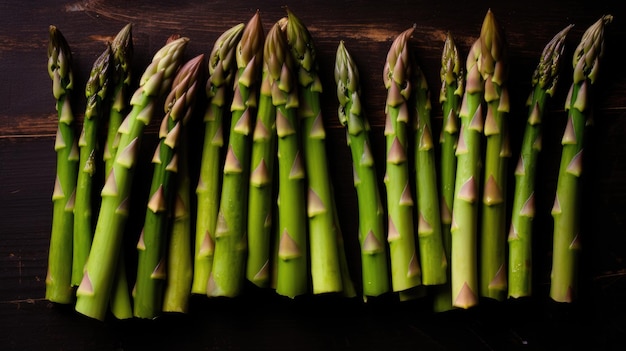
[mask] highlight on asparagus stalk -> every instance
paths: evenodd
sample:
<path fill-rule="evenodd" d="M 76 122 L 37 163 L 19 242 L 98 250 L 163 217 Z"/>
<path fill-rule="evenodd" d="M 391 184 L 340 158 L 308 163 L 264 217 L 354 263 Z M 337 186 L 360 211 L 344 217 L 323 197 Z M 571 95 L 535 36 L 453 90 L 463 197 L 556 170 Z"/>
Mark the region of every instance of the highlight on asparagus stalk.
<path fill-rule="evenodd" d="M 276 292 L 281 295 L 293 298 L 308 292 L 308 255 L 306 199 L 306 172 L 301 145 L 300 122 L 298 118 L 297 111 L 299 105 L 298 90 L 295 73 L 296 69 L 279 21 L 268 32 L 264 48 L 264 58 L 269 74 L 269 83 L 273 103 L 276 108 L 276 121 L 278 168 L 278 228 L 276 274 Z"/>
<path fill-rule="evenodd" d="M 162 310 L 163 296 L 167 270 L 166 257 L 172 203 L 176 192 L 176 179 L 179 165 L 178 160 L 178 148 L 182 132 L 184 120 L 189 118 L 193 111 L 196 95 L 199 70 L 205 56 L 201 54 L 185 63 L 179 70 L 174 79 L 169 93 L 165 101 L 165 115 L 160 126 L 159 135 L 160 141 L 156 148 L 152 161 L 154 168 L 143 228 L 137 245 L 138 253 L 138 263 L 136 283 L 134 290 L 134 316 L 142 318 L 156 318 Z"/>
<path fill-rule="evenodd" d="M 407 290 L 421 285 L 421 270 L 414 233 L 414 209 L 415 205 L 411 188 L 409 165 L 409 124 L 411 120 L 409 104 L 408 100 L 413 93 L 413 84 L 410 80 L 413 74 L 414 67 L 408 44 L 414 28 L 410 28 L 399 34 L 394 40 L 388 52 L 383 72 L 383 79 L 387 92 L 385 111 L 386 115 L 384 132 L 386 139 L 386 166 L 385 177 L 388 218 L 387 240 L 389 244 L 391 268 L 392 289 L 397 292 Z"/>
<path fill-rule="evenodd" d="M 473 44 L 466 60 L 466 84 L 459 114 L 461 120 L 461 124 L 456 152 L 457 160 L 451 229 L 451 280 L 452 302 L 453 307 L 468 308 L 478 304 L 477 247 L 479 185 L 482 157 L 482 134 L 484 122 L 482 103 L 484 88 L 484 83 L 478 68 L 481 54 L 481 40 L 477 39 Z"/>
<path fill-rule="evenodd" d="M 562 140 L 562 149 L 555 201 L 552 210 L 554 221 L 553 252 L 550 293 L 550 297 L 557 302 L 572 302 L 577 299 L 578 287 L 578 267 L 579 253 L 581 248 L 580 241 L 581 176 L 583 171 L 583 154 L 585 139 L 585 128 L 590 124 L 592 115 L 590 94 L 593 90 L 593 85 L 596 81 L 603 52 L 605 26 L 612 22 L 613 16 L 605 15 L 586 30 L 574 53 L 573 60 L 573 80 L 565 104 L 565 108 L 568 112 L 567 121 Z"/>
<path fill-rule="evenodd" d="M 49 30 L 48 61 L 47 65 L 49 75 L 53 82 L 52 91 L 55 99 L 58 118 L 58 128 L 54 148 L 57 156 L 56 167 L 56 178 L 52 196 L 53 206 L 52 228 L 49 247 L 45 297 L 50 301 L 65 304 L 71 303 L 74 299 L 74 291 L 71 286 L 72 270 L 72 252 L 75 190 L 78 170 L 79 152 L 76 138 L 75 121 L 72 109 L 72 100 L 71 96 L 73 87 L 72 55 L 69 45 L 60 30 L 56 26 L 50 25 Z"/>
<path fill-rule="evenodd" d="M 544 48 L 532 77 L 532 89 L 527 102 L 528 108 L 528 116 L 522 141 L 521 150 L 515 173 L 516 180 L 513 201 L 510 229 L 508 239 L 509 254 L 508 275 L 508 296 L 515 298 L 530 296 L 532 292 L 532 250 L 533 222 L 535 214 L 535 186 L 538 158 L 542 148 L 542 122 L 548 100 L 553 97 L 559 79 L 561 58 L 564 50 L 565 39 L 572 25 L 569 25 L 554 36 Z"/>
<path fill-rule="evenodd" d="M 103 164 L 100 157 L 99 132 L 103 124 L 104 104 L 108 98 L 108 93 L 111 80 L 112 59 L 111 46 L 107 43 L 105 49 L 94 63 L 85 89 L 86 105 L 82 131 L 78 140 L 79 152 L 79 166 L 77 178 L 74 212 L 73 245 L 72 280 L 72 286 L 78 286 L 82 279 L 84 266 L 87 260 L 93 235 L 94 221 L 92 214 L 97 207 L 92 206 L 92 190 L 101 186 L 96 172 Z"/>
<path fill-rule="evenodd" d="M 420 255 L 420 265 L 422 269 L 422 285 L 441 285 L 447 281 L 447 261 L 442 234 L 442 229 L 439 200 L 437 165 L 435 159 L 435 148 L 432 133 L 430 93 L 426 79 L 420 67 L 415 63 L 415 82 L 413 90 L 415 101 L 416 117 L 414 122 L 416 131 L 415 140 L 415 156 L 417 204 L 417 220 L 418 244 Z"/>
<path fill-rule="evenodd" d="M 224 296 L 233 297 L 240 294 L 245 280 L 247 241 L 248 194 L 250 167 L 251 137 L 256 115 L 259 87 L 262 69 L 264 34 L 259 12 L 257 11 L 247 24 L 235 52 L 238 70 L 234 83 L 234 93 L 231 109 L 231 122 L 226 157 L 223 169 L 223 179 L 220 204 L 215 232 L 215 247 L 213 268 L 209 280 L 208 294 L 212 296 Z"/>
<path fill-rule="evenodd" d="M 440 166 L 439 177 L 440 209 L 442 238 L 447 261 L 451 261 L 451 235 L 450 230 L 452 219 L 452 207 L 454 196 L 456 169 L 457 163 L 455 152 L 458 140 L 460 107 L 465 87 L 465 76 L 460 55 L 452 34 L 448 32 L 445 40 L 442 54 L 440 74 L 441 80 L 441 87 L 439 99 L 442 107 L 443 121 L 439 140 L 440 146 Z M 447 279 L 443 286 L 436 287 L 434 292 L 433 307 L 435 311 L 439 312 L 452 309 L 450 265 L 448 264 L 446 273 Z"/>
<path fill-rule="evenodd" d="M 316 57 L 316 49 L 311 34 L 299 18 L 287 8 L 287 21 L 285 29 L 288 44 L 297 66 L 297 75 L 299 87 L 300 104 L 298 111 L 301 122 L 304 157 L 306 168 L 308 186 L 307 203 L 307 212 L 309 220 L 309 236 L 311 271 L 313 293 L 317 294 L 343 291 L 352 284 L 346 270 L 342 270 L 342 265 L 345 261 L 345 255 L 341 241 L 341 229 L 335 214 L 335 200 L 329 172 L 325 141 L 326 135 L 323 116 L 321 110 L 320 95 L 322 91 L 322 85 L 318 72 L 318 65 Z"/>
<path fill-rule="evenodd" d="M 113 64 L 111 75 L 112 91 L 109 96 L 111 97 L 106 140 L 104 147 L 103 156 L 105 163 L 105 174 L 109 173 L 113 166 L 114 158 L 119 140 L 118 129 L 122 122 L 128 107 L 130 89 L 132 81 L 132 62 L 134 51 L 132 36 L 132 24 L 129 23 L 120 30 L 112 41 L 111 45 Z"/>
<path fill-rule="evenodd" d="M 210 273 L 212 269 L 214 249 L 215 233 L 221 190 L 223 165 L 224 159 L 223 147 L 228 135 L 223 131 L 224 115 L 231 102 L 232 82 L 237 70 L 235 59 L 235 50 L 243 32 L 244 24 L 240 23 L 226 30 L 216 41 L 210 54 L 208 67 L 209 75 L 207 82 L 206 91 L 208 105 L 204 117 L 204 123 L 205 127 L 199 177 L 196 189 L 197 196 L 194 265 L 192 285 L 192 293 L 206 295 Z"/>
<path fill-rule="evenodd" d="M 114 165 L 106 180 L 101 193 L 102 201 L 92 244 L 83 279 L 77 290 L 76 310 L 80 313 L 100 321 L 105 319 L 123 240 L 124 229 L 129 209 L 134 170 L 137 165 L 137 158 L 145 127 L 150 123 L 153 116 L 156 100 L 168 91 L 175 74 L 180 66 L 183 54 L 189 40 L 185 37 L 171 37 L 168 41 L 154 56 L 152 61 L 145 70 L 141 78 L 137 89 L 131 99 L 132 109 L 119 128 L 120 138 L 118 153 L 116 153 Z"/>
<path fill-rule="evenodd" d="M 361 89 L 358 69 L 343 41 L 340 41 L 337 49 L 334 70 L 334 75 L 337 87 L 337 95 L 339 103 L 338 116 L 342 125 L 346 127 L 347 142 L 350 147 L 353 165 L 354 183 L 357 197 L 360 251 L 361 256 L 362 289 L 364 298 L 372 296 L 379 296 L 390 291 L 390 283 L 387 248 L 384 229 L 385 221 L 381 194 L 379 188 L 376 164 L 372 151 L 369 134 L 370 130 L 370 125 L 365 115 L 361 102 Z"/>
<path fill-rule="evenodd" d="M 507 182 L 509 170 L 508 161 L 511 156 L 508 114 L 510 109 L 507 84 L 508 76 L 508 60 L 507 45 L 504 34 L 492 11 L 489 9 L 482 25 L 480 37 L 481 43 L 481 61 L 479 67 L 485 86 L 484 91 L 484 98 L 487 108 L 484 124 L 484 134 L 486 138 L 486 146 L 483 179 L 483 192 L 481 214 L 480 253 L 479 272 L 480 295 L 501 301 L 506 297 L 507 291 L 506 239 L 507 235 Z"/>
<path fill-rule="evenodd" d="M 277 139 L 276 132 L 276 108 L 272 100 L 272 88 L 275 81 L 271 74 L 270 67 L 273 64 L 266 59 L 270 54 L 263 54 L 262 73 L 256 121 L 251 145 L 248 214 L 247 223 L 248 251 L 246 269 L 246 278 L 258 287 L 268 287 L 271 282 L 273 266 L 272 261 L 272 249 L 275 212 L 276 197 L 275 173 Z M 264 50 L 273 50 L 270 43 L 265 42 Z"/>

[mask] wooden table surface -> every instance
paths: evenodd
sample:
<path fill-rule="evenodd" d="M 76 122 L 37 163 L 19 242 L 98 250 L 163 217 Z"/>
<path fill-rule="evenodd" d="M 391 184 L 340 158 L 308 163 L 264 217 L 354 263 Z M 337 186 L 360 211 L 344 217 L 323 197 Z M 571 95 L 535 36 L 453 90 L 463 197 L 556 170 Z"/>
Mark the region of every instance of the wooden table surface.
<path fill-rule="evenodd" d="M 7 350 L 311 350 L 358 350 L 458 349 L 495 350 L 560 349 L 576 346 L 607 350 L 626 347 L 626 170 L 626 75 L 620 50 L 626 37 L 626 14 L 618 1 L 605 0 L 585 1 L 532 0 L 522 1 L 327 1 L 290 2 L 202 1 L 53 1 L 43 2 L 8 0 L 0 5 L 0 160 L 0 349 Z M 55 174 L 54 138 L 58 123 L 46 63 L 49 25 L 54 24 L 62 31 L 73 50 L 77 93 L 84 86 L 94 59 L 103 51 L 103 40 L 113 35 L 127 23 L 132 22 L 135 50 L 134 71 L 140 73 L 168 36 L 176 33 L 191 38 L 185 57 L 210 52 L 216 38 L 232 25 L 248 21 L 258 8 L 265 30 L 285 14 L 285 4 L 305 23 L 315 38 L 325 91 L 323 102 L 331 169 L 351 269 L 358 273 L 356 233 L 356 206 L 349 151 L 345 144 L 345 133 L 337 119 L 337 105 L 332 74 L 336 47 L 342 39 L 359 65 L 367 114 L 373 127 L 373 146 L 382 160 L 385 91 L 382 81 L 382 67 L 392 40 L 402 31 L 416 24 L 413 44 L 431 89 L 435 124 L 442 122 L 438 97 L 440 56 L 446 31 L 452 31 L 463 56 L 478 35 L 484 16 L 490 7 L 506 33 L 511 57 L 510 87 L 513 142 L 519 145 L 526 115 L 524 103 L 529 92 L 531 74 L 546 43 L 567 24 L 575 24 L 567 39 L 566 55 L 571 56 L 585 29 L 603 15 L 611 13 L 615 21 L 607 27 L 604 57 L 594 96 L 595 125 L 590 135 L 586 161 L 580 299 L 574 304 L 556 304 L 548 298 L 552 237 L 550 213 L 558 168 L 561 134 L 565 124 L 564 101 L 571 79 L 570 60 L 565 60 L 560 86 L 548 109 L 540 171 L 534 280 L 537 284 L 533 297 L 519 301 L 483 302 L 473 309 L 433 313 L 427 300 L 399 302 L 390 297 L 367 302 L 334 297 L 308 296 L 289 302 L 270 292 L 251 290 L 237 299 L 193 297 L 188 315 L 165 315 L 157 320 L 95 321 L 76 314 L 70 306 L 55 305 L 44 299 L 46 269 L 52 211 L 51 196 Z M 156 143 L 156 124 L 147 128 L 146 151 Z M 82 118 L 85 100 L 83 94 L 75 94 L 77 117 Z"/>

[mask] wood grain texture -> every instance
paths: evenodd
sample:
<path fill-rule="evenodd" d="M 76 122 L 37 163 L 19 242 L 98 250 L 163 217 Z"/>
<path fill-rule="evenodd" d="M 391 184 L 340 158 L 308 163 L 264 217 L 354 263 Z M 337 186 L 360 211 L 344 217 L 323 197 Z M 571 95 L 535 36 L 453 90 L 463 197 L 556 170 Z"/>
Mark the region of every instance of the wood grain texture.
<path fill-rule="evenodd" d="M 103 0 L 28 2 L 11 0 L 0 3 L 0 97 L 0 267 L 0 348 L 8 350 L 90 350 L 183 349 L 326 350 L 451 349 L 520 350 L 589 345 L 607 349 L 626 336 L 626 221 L 626 73 L 620 51 L 626 34 L 626 14 L 617 2 L 608 0 L 569 2 L 554 0 L 516 2 L 446 1 L 353 1 L 327 0 L 302 2 L 264 1 L 145 1 Z M 359 67 L 363 86 L 364 106 L 373 127 L 373 146 L 376 157 L 382 160 L 384 145 L 383 129 L 385 93 L 381 73 L 388 47 L 397 34 L 415 24 L 416 28 L 412 44 L 430 85 L 435 127 L 441 122 L 438 99 L 440 58 L 445 32 L 452 31 L 463 56 L 477 36 L 485 13 L 490 7 L 506 32 L 511 58 L 510 85 L 514 143 L 521 142 L 531 75 L 544 45 L 564 26 L 575 24 L 567 39 L 566 54 L 570 57 L 584 30 L 604 14 L 612 13 L 616 19 L 607 29 L 605 55 L 594 100 L 595 122 L 587 155 L 581 303 L 570 306 L 556 306 L 548 301 L 552 219 L 549 212 L 556 183 L 561 134 L 566 120 L 563 105 L 571 79 L 571 66 L 566 59 L 559 89 L 548 110 L 537 200 L 535 260 L 536 297 L 520 303 L 487 304 L 476 310 L 433 315 L 421 301 L 402 305 L 385 300 L 369 305 L 328 298 L 310 298 L 289 302 L 257 291 L 235 300 L 194 299 L 190 316 L 167 316 L 156 321 L 111 321 L 104 323 L 85 320 L 68 309 L 43 300 L 52 209 L 51 195 L 55 171 L 54 138 L 57 122 L 46 63 L 49 24 L 60 28 L 73 50 L 76 82 L 74 111 L 81 122 L 85 101 L 83 90 L 93 61 L 105 47 L 103 41 L 112 36 L 128 22 L 132 22 L 136 56 L 133 65 L 137 77 L 171 33 L 190 37 L 186 58 L 209 52 L 218 36 L 236 23 L 245 22 L 259 9 L 265 30 L 285 14 L 285 4 L 302 20 L 315 39 L 324 88 L 323 111 L 328 131 L 329 158 L 351 269 L 358 271 L 358 245 L 356 241 L 356 199 L 353 191 L 350 154 L 345 142 L 345 133 L 337 119 L 333 69 L 336 47 L 342 39 Z M 132 243 L 141 223 L 141 201 L 149 174 L 147 167 L 138 173 L 137 203 L 128 239 Z M 146 165 L 156 142 L 157 118 L 148 129 L 142 152 Z"/>

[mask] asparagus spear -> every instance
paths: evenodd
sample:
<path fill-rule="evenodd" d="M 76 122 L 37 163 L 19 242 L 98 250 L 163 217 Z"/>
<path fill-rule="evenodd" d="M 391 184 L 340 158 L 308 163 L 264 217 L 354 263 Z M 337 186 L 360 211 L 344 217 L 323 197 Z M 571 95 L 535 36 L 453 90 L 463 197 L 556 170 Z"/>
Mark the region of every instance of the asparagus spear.
<path fill-rule="evenodd" d="M 52 24 L 49 28 L 48 63 L 48 72 L 53 82 L 52 91 L 55 99 L 58 118 L 58 128 L 54 148 L 57 154 L 56 177 L 52 196 L 53 206 L 52 225 L 49 250 L 45 298 L 53 302 L 67 304 L 72 302 L 74 293 L 71 286 L 72 266 L 72 251 L 75 190 L 78 170 L 79 154 L 75 133 L 75 121 L 71 104 L 71 96 L 73 88 L 72 56 L 69 45 L 60 30 Z"/>
<path fill-rule="evenodd" d="M 569 25 L 555 35 L 545 47 L 532 77 L 532 90 L 527 103 L 528 107 L 528 116 L 521 147 L 521 151 L 515 173 L 516 179 L 511 220 L 511 225 L 508 238 L 509 250 L 508 281 L 508 296 L 516 298 L 530 296 L 532 292 L 532 251 L 533 221 L 535 213 L 535 185 L 537 169 L 537 160 L 541 150 L 542 128 L 542 122 L 547 102 L 554 95 L 559 77 L 559 69 L 566 36 L 573 25 Z"/>
<path fill-rule="evenodd" d="M 236 58 L 238 70 L 235 81 L 233 102 L 231 106 L 232 116 L 226 157 L 223 169 L 223 180 L 220 204 L 215 232 L 215 248 L 213 268 L 209 282 L 208 294 L 215 296 L 226 296 L 233 297 L 240 294 L 245 278 L 245 259 L 247 243 L 246 231 L 247 225 L 248 188 L 249 184 L 251 131 L 255 121 L 263 52 L 264 34 L 258 10 L 247 24 L 236 50 Z"/>
<path fill-rule="evenodd" d="M 104 167 L 104 174 L 109 174 L 113 166 L 114 158 L 119 140 L 118 129 L 128 109 L 129 96 L 132 77 L 131 65 L 133 56 L 132 25 L 129 23 L 122 28 L 117 34 L 111 44 L 113 64 L 111 75 L 113 91 L 110 95 L 110 110 L 108 118 L 108 124 L 103 153 Z M 114 316 L 119 319 L 126 319 L 132 317 L 132 309 L 126 272 L 125 261 L 124 255 L 120 254 L 115 280 L 111 297 L 111 310 Z"/>
<path fill-rule="evenodd" d="M 334 198 L 328 170 L 328 164 L 325 146 L 326 134 L 319 99 L 322 87 L 318 72 L 315 47 L 309 31 L 295 14 L 287 8 L 287 23 L 285 29 L 289 47 L 294 57 L 297 66 L 300 100 L 300 105 L 298 112 L 301 122 L 304 158 L 308 180 L 307 211 L 309 219 L 309 238 L 312 282 L 313 292 L 317 293 L 339 292 L 343 290 L 339 248 L 337 246 L 339 224 L 334 221 L 333 205 Z"/>
<path fill-rule="evenodd" d="M 84 266 L 87 260 L 93 235 L 94 221 L 92 217 L 92 189 L 99 185 L 95 182 L 96 170 L 100 166 L 99 149 L 99 132 L 102 122 L 102 115 L 104 111 L 104 102 L 108 97 L 107 93 L 111 79 L 110 70 L 112 66 L 111 46 L 107 43 L 104 51 L 95 61 L 86 85 L 85 93 L 87 100 L 82 131 L 78 141 L 79 151 L 79 169 L 77 177 L 76 194 L 74 212 L 72 277 L 72 286 L 78 286 L 82 279 Z"/>
<path fill-rule="evenodd" d="M 167 246 L 167 263 L 166 273 L 167 277 L 163 300 L 162 312 L 175 312 L 184 313 L 188 312 L 193 272 L 193 262 L 191 228 L 191 210 L 189 164 L 189 155 L 188 122 L 184 117 L 178 149 L 178 173 L 176 179 L 176 194 L 173 203 L 172 223 Z"/>
<path fill-rule="evenodd" d="M 223 116 L 230 99 L 231 84 L 236 71 L 235 50 L 244 28 L 244 24 L 237 24 L 226 31 L 217 39 L 209 57 L 209 76 L 206 89 L 208 105 L 204 118 L 205 128 L 199 178 L 196 190 L 197 198 L 197 208 L 193 280 L 192 281 L 192 293 L 206 295 L 209 277 L 212 269 L 216 223 L 221 190 L 223 162 L 223 148 L 225 137 L 223 130 Z"/>
<path fill-rule="evenodd" d="M 258 287 L 266 287 L 270 285 L 272 275 L 271 270 L 276 266 L 271 264 L 271 239 L 275 228 L 273 224 L 275 200 L 275 186 L 276 132 L 276 109 L 272 101 L 272 84 L 274 80 L 270 72 L 270 62 L 266 59 L 270 54 L 264 54 L 262 69 L 262 80 L 259 93 L 259 99 L 256 122 L 253 134 L 250 165 L 251 169 L 249 184 L 249 196 L 247 230 L 248 234 L 248 251 L 246 271 L 246 278 Z M 270 49 L 269 44 L 264 44 L 264 51 Z"/>
<path fill-rule="evenodd" d="M 111 44 L 112 54 L 113 58 L 112 81 L 113 91 L 110 95 L 111 101 L 106 140 L 104 148 L 103 157 L 105 164 L 105 174 L 109 173 L 113 166 L 114 158 L 119 140 L 118 129 L 122 122 L 126 111 L 128 108 L 128 101 L 132 79 L 132 67 L 131 65 L 134 52 L 132 37 L 132 24 L 129 23 L 118 32 Z"/>
<path fill-rule="evenodd" d="M 422 272 L 422 285 L 439 285 L 447 282 L 447 261 L 442 234 L 442 229 L 439 201 L 438 182 L 437 178 L 438 174 L 435 162 L 435 151 L 432 134 L 430 92 L 424 75 L 420 67 L 416 63 L 415 68 L 415 82 L 414 89 L 416 114 L 415 125 L 416 133 L 415 146 L 417 202 L 418 236 L 418 245 L 420 253 Z"/>
<path fill-rule="evenodd" d="M 409 28 L 395 38 L 388 53 L 383 72 L 383 79 L 387 92 L 387 96 L 385 110 L 386 116 L 384 133 L 386 137 L 386 173 L 384 178 L 387 192 L 388 224 L 387 239 L 389 243 L 390 252 L 392 287 L 393 291 L 404 291 L 421 285 L 421 269 L 415 243 L 413 209 L 414 203 L 409 176 L 409 144 L 408 125 L 411 121 L 408 103 L 409 98 L 412 93 L 413 85 L 410 81 L 414 67 L 408 46 L 408 42 L 415 28 Z"/>
<path fill-rule="evenodd" d="M 509 133 L 508 113 L 510 109 L 507 84 L 508 76 L 508 62 L 506 42 L 504 35 L 492 11 L 489 10 L 483 22 L 480 38 L 481 42 L 481 62 L 479 69 L 485 83 L 484 98 L 487 108 L 484 124 L 484 134 L 486 138 L 485 165 L 483 177 L 483 187 L 481 231 L 480 236 L 480 295 L 502 301 L 506 296 L 507 290 L 506 249 L 507 193 L 508 161 L 511 155 Z"/>
<path fill-rule="evenodd" d="M 480 166 L 481 162 L 482 132 L 484 122 L 482 104 L 484 84 L 478 68 L 481 54 L 481 40 L 477 39 L 473 44 L 466 60 L 466 84 L 459 114 L 461 120 L 461 124 L 456 152 L 457 160 L 451 229 L 451 281 L 452 301 L 453 307 L 468 308 L 478 304 L 477 251 L 477 226 Z"/>
<path fill-rule="evenodd" d="M 354 184 L 356 190 L 358 203 L 359 237 L 361 258 L 363 297 L 382 295 L 390 290 L 390 284 L 387 249 L 384 234 L 384 211 L 378 184 L 375 161 L 372 152 L 369 134 L 370 130 L 370 125 L 364 114 L 361 103 L 361 89 L 358 69 L 342 40 L 338 47 L 336 55 L 334 75 L 337 86 L 337 95 L 339 103 L 338 115 L 341 123 L 346 127 L 347 141 L 350 148 L 353 162 Z"/>
<path fill-rule="evenodd" d="M 153 116 L 155 101 L 169 90 L 173 78 L 181 63 L 183 54 L 189 40 L 185 37 L 176 38 L 172 37 L 154 56 L 152 61 L 142 75 L 138 88 L 131 99 L 132 110 L 118 129 L 121 135 L 118 152 L 115 157 L 114 167 L 108 175 L 101 193 L 102 202 L 91 248 L 83 279 L 77 290 L 76 311 L 94 319 L 104 320 L 106 314 L 123 239 L 124 228 L 128 214 L 133 176 L 144 129 L 150 122 Z"/>
<path fill-rule="evenodd" d="M 605 15 L 586 30 L 574 53 L 573 60 L 573 80 L 565 104 L 565 108 L 568 112 L 568 118 L 562 141 L 562 151 L 554 206 L 552 210 L 554 221 L 553 254 L 551 277 L 550 297 L 557 302 L 573 302 L 577 297 L 577 283 L 578 263 L 580 247 L 580 202 L 581 176 L 583 169 L 583 155 L 586 125 L 590 124 L 591 112 L 591 103 L 590 96 L 599 71 L 599 63 L 603 53 L 605 26 L 612 22 L 613 16 Z"/>
<path fill-rule="evenodd" d="M 167 238 L 173 198 L 176 187 L 176 176 L 178 172 L 178 147 L 184 119 L 188 119 L 193 111 L 196 94 L 199 69 L 204 60 L 204 55 L 199 55 L 184 64 L 174 78 L 171 89 L 165 101 L 165 115 L 160 126 L 159 135 L 160 140 L 151 162 L 155 163 L 143 228 L 137 245 L 138 253 L 138 260 L 137 277 L 134 292 L 134 316 L 142 318 L 156 318 L 162 310 L 163 294 L 166 276 L 166 268 Z"/>
<path fill-rule="evenodd" d="M 457 160 L 455 153 L 458 139 L 460 107 L 465 85 L 465 77 L 461 59 L 452 34 L 448 31 L 444 44 L 442 55 L 440 75 L 441 79 L 441 89 L 439 99 L 442 107 L 443 117 L 442 127 L 439 141 L 440 145 L 440 179 L 439 183 L 440 195 L 440 211 L 442 227 L 442 237 L 447 260 L 451 261 L 451 235 L 450 230 L 452 218 L 451 212 L 453 201 Z M 439 312 L 452 309 L 450 265 L 447 265 L 447 282 L 442 286 L 436 287 L 433 302 L 434 310 Z"/>
<path fill-rule="evenodd" d="M 278 230 L 276 274 L 276 293 L 293 298 L 308 292 L 308 279 L 307 262 L 308 254 L 305 189 L 306 173 L 302 152 L 297 111 L 299 103 L 294 63 L 290 53 L 279 20 L 268 32 L 264 48 L 264 59 L 267 66 L 270 82 L 272 101 L 276 109 L 276 120 L 279 194 L 278 205 Z"/>

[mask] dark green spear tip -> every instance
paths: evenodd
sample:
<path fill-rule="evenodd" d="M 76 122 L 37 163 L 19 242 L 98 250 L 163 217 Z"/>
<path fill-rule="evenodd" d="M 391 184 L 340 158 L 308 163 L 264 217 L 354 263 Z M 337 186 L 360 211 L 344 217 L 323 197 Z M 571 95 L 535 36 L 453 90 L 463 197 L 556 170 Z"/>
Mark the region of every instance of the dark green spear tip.
<path fill-rule="evenodd" d="M 351 91 L 355 91 L 359 89 L 360 80 L 358 71 L 352 57 L 345 46 L 344 41 L 340 41 L 337 51 L 336 58 L 336 63 L 334 72 L 336 81 L 340 80 L 345 82 L 347 88 Z"/>
<path fill-rule="evenodd" d="M 294 56 L 299 62 L 300 66 L 307 71 L 311 71 L 316 69 L 316 53 L 312 38 L 310 33 L 306 26 L 302 22 L 289 8 L 286 8 L 287 14 L 287 23 L 286 30 L 288 43 L 292 51 Z"/>
<path fill-rule="evenodd" d="M 185 118 L 187 115 L 187 111 L 192 108 L 196 93 L 198 79 L 200 68 L 204 62 L 204 54 L 200 54 L 187 62 L 181 67 L 174 79 L 171 90 L 166 99 L 165 105 L 170 112 L 171 117 L 175 120 Z"/>
<path fill-rule="evenodd" d="M 457 89 L 454 93 L 462 97 L 463 93 L 465 76 L 462 62 L 452 35 L 450 32 L 447 32 L 442 54 L 440 74 L 442 84 L 440 94 L 440 103 L 446 100 L 446 87 L 455 84 Z"/>
<path fill-rule="evenodd" d="M 409 40 L 415 29 L 415 25 L 399 34 L 394 40 L 388 52 L 387 57 L 383 71 L 383 79 L 385 86 L 389 91 L 388 95 L 387 104 L 391 106 L 396 106 L 408 99 L 411 94 L 411 85 L 409 81 L 412 74 L 412 69 L 413 65 L 410 52 L 408 45 Z"/>
<path fill-rule="evenodd" d="M 569 31 L 573 27 L 572 23 L 555 35 L 545 47 L 540 58 L 538 65 L 535 70 L 532 79 L 532 86 L 538 86 L 546 90 L 546 93 L 552 96 L 555 90 L 559 76 L 560 61 L 564 48 L 565 39 Z"/>
<path fill-rule="evenodd" d="M 287 44 L 286 39 L 281 28 L 282 22 L 278 21 L 273 26 L 268 33 L 264 50 L 264 60 L 270 76 L 273 81 L 281 79 L 281 74 L 283 74 L 283 66 L 287 64 L 288 72 L 291 72 L 292 68 L 292 61 L 287 51 L 286 52 Z"/>
<path fill-rule="evenodd" d="M 115 68 L 114 72 L 118 75 L 117 79 L 123 79 L 124 84 L 130 84 L 131 75 L 130 73 L 132 64 L 132 60 L 134 53 L 134 49 L 132 37 L 132 24 L 129 23 L 120 30 L 111 43 Z"/>
<path fill-rule="evenodd" d="M 109 86 L 111 74 L 112 61 L 112 51 L 110 43 L 106 43 L 106 48 L 96 60 L 93 65 L 89 78 L 86 84 L 85 94 L 88 99 L 93 96 L 98 96 L 101 98 L 105 97 Z"/>
<path fill-rule="evenodd" d="M 587 29 L 574 53 L 573 57 L 574 77 L 573 82 L 578 83 L 587 78 L 593 83 L 597 77 L 598 63 L 603 54 L 604 44 L 604 30 L 606 25 L 611 23 L 613 19 L 613 15 L 604 15 L 597 21 Z"/>
<path fill-rule="evenodd" d="M 359 75 L 357 67 L 345 46 L 343 41 L 340 41 L 337 51 L 336 56 L 334 71 L 335 80 L 337 85 L 337 95 L 340 105 L 338 116 L 341 124 L 345 126 L 350 124 L 348 120 L 348 114 L 353 113 L 360 114 L 360 106 L 358 98 L 360 88 Z M 346 106 L 351 100 L 353 104 L 350 111 L 346 111 Z"/>
<path fill-rule="evenodd" d="M 49 25 L 49 41 L 47 54 L 48 56 L 48 72 L 52 80 L 53 78 L 53 93 L 56 99 L 59 99 L 67 90 L 71 90 L 73 88 L 72 59 L 71 51 L 69 45 L 60 30 L 55 25 Z"/>

